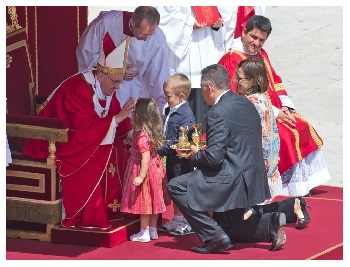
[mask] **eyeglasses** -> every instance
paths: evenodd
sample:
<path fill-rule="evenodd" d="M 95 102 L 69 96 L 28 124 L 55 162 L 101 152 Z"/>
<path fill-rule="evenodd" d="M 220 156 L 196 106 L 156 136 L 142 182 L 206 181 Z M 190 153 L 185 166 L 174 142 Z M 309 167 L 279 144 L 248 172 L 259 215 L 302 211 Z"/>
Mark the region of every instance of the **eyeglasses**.
<path fill-rule="evenodd" d="M 113 86 L 118 85 L 120 85 L 123 81 L 124 80 L 119 81 L 121 80 L 115 80 L 111 79 L 111 78 L 107 73 L 103 73 L 112 81 Z"/>
<path fill-rule="evenodd" d="M 151 34 L 146 34 L 140 33 L 140 28 L 137 28 L 133 26 L 132 25 L 129 21 L 129 28 L 133 34 L 139 38 L 151 37 L 155 35 L 155 32 L 154 32 Z"/>
<path fill-rule="evenodd" d="M 154 33 L 150 34 L 146 34 L 138 33 L 138 37 L 141 38 L 150 37 L 154 36 Z"/>
<path fill-rule="evenodd" d="M 250 78 L 244 77 L 239 77 L 236 73 L 235 78 L 235 82 L 240 82 L 242 80 L 248 79 Z"/>

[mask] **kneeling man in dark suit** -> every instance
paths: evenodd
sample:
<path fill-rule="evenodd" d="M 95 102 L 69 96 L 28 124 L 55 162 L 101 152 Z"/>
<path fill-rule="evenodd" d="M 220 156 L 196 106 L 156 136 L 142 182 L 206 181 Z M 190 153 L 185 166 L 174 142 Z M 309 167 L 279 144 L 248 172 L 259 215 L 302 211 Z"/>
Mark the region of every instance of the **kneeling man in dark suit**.
<path fill-rule="evenodd" d="M 206 150 L 199 150 L 196 146 L 191 146 L 191 150 L 187 157 L 196 168 L 193 172 L 173 178 L 168 185 L 168 190 L 171 198 L 180 210 L 203 244 L 192 248 L 192 251 L 200 253 L 215 253 L 232 247 L 232 242 L 266 242 L 273 242 L 269 250 L 276 250 L 283 246 L 286 238 L 283 228 L 286 219 L 283 213 L 272 213 L 261 216 L 254 216 L 246 221 L 242 221 L 246 210 L 270 197 L 267 175 L 263 157 L 261 136 L 262 132 L 260 118 L 255 107 L 247 98 L 233 93 L 230 89 L 229 77 L 226 69 L 222 65 L 214 64 L 203 69 L 201 73 L 201 82 L 202 94 L 207 103 L 211 107 L 207 114 L 206 138 L 207 144 Z M 213 218 L 209 213 L 213 211 Z"/>

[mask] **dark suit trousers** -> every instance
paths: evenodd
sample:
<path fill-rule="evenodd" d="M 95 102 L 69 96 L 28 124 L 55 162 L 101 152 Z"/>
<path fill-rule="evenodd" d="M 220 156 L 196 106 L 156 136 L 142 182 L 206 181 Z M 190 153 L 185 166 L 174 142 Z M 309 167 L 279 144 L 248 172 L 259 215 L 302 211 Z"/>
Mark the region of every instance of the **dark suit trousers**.
<path fill-rule="evenodd" d="M 207 241 L 215 238 L 225 234 L 224 230 L 221 227 L 211 216 L 209 212 L 195 211 L 189 207 L 187 198 L 188 190 L 187 192 L 188 175 L 184 175 L 173 178 L 168 184 L 168 190 L 170 197 L 176 205 L 180 210 L 187 221 L 199 238 L 203 243 Z M 231 211 L 231 217 L 240 219 L 243 215 L 246 209 L 237 209 Z"/>
<path fill-rule="evenodd" d="M 269 204 L 265 205 L 257 205 L 253 206 L 256 213 L 251 216 L 248 220 L 244 221 L 239 221 L 230 214 L 231 211 L 222 213 L 214 213 L 213 217 L 228 235 L 233 243 L 243 243 L 266 242 L 271 242 L 270 238 L 271 218 L 271 212 L 281 212 L 285 213 L 287 223 L 296 223 L 296 216 L 294 213 L 294 205 L 295 199 L 294 197 L 277 202 L 273 202 Z"/>
<path fill-rule="evenodd" d="M 286 222 L 289 223 L 295 223 L 297 219 L 296 214 L 295 216 L 294 209 L 295 197 L 291 198 L 289 198 L 282 201 L 277 202 L 273 202 L 269 204 L 265 205 L 257 205 L 253 206 L 253 207 L 257 214 L 262 214 L 274 212 L 281 212 L 285 213 L 286 217 Z"/>
<path fill-rule="evenodd" d="M 213 217 L 222 228 L 227 234 L 231 240 L 232 243 L 244 243 L 267 242 L 271 242 L 270 235 L 270 229 L 271 213 L 260 215 L 253 215 L 247 220 L 237 220 L 231 211 L 226 212 L 214 213 Z"/>

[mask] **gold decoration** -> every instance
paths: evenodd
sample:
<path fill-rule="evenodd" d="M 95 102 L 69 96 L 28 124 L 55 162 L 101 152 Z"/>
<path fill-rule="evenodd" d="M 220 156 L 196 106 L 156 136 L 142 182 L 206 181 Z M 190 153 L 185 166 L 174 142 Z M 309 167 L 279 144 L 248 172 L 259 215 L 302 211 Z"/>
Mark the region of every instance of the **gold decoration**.
<path fill-rule="evenodd" d="M 184 127 L 180 126 L 182 127 L 179 128 L 181 132 L 181 136 L 179 138 L 179 144 L 180 148 L 185 149 L 183 148 L 188 148 L 190 147 L 190 143 L 189 145 L 187 134 L 189 130 L 189 127 L 188 126 Z"/>
<path fill-rule="evenodd" d="M 103 73 L 112 74 L 125 74 L 126 68 L 126 60 L 128 55 L 129 45 L 130 39 L 128 35 L 126 38 L 126 46 L 124 54 L 123 67 L 121 68 L 115 68 L 105 67 L 99 64 L 96 65 L 96 69 L 97 69 L 103 72 Z"/>
<path fill-rule="evenodd" d="M 112 163 L 110 163 L 110 168 L 109 166 L 108 172 L 112 174 L 111 175 L 113 178 L 116 171 L 116 169 Z"/>
<path fill-rule="evenodd" d="M 193 143 L 197 146 L 195 147 L 199 147 L 201 135 L 201 132 L 197 129 L 201 129 L 200 128 L 202 124 L 200 123 L 196 124 L 193 125 L 193 126 L 195 130 L 194 131 L 192 134 L 192 139 Z"/>
<path fill-rule="evenodd" d="M 16 7 L 14 6 L 9 6 L 8 8 L 7 6 L 7 11 L 10 16 L 11 20 L 11 25 L 8 25 L 6 21 L 6 34 L 12 33 L 13 32 L 22 28 L 19 24 L 18 21 L 18 17 L 16 11 Z"/>
<path fill-rule="evenodd" d="M 192 140 L 194 141 L 188 142 L 188 139 L 187 134 L 189 130 L 188 126 L 184 127 L 180 127 L 181 135 L 179 138 L 179 142 L 176 144 L 171 145 L 170 148 L 177 150 L 177 154 L 178 152 L 181 157 L 186 157 L 190 151 L 190 146 L 194 144 L 197 148 L 201 149 L 206 146 L 206 142 L 201 140 L 201 134 L 199 130 L 201 126 L 201 123 L 197 123 L 199 124 L 194 124 L 193 126 L 195 130 L 192 134 Z"/>
<path fill-rule="evenodd" d="M 56 154 L 56 146 L 54 141 L 49 141 L 49 145 L 48 149 L 49 153 L 47 160 L 47 164 L 50 166 L 54 166 L 55 165 L 56 157 L 55 152 Z"/>
<path fill-rule="evenodd" d="M 119 207 L 120 209 L 121 204 L 117 202 L 119 201 L 116 199 L 114 199 L 113 203 L 109 204 L 108 207 L 113 209 L 111 210 L 114 212 L 116 212 Z"/>
<path fill-rule="evenodd" d="M 67 142 L 68 140 L 68 128 L 64 129 L 59 129 L 46 127 L 36 126 L 31 126 L 27 125 L 10 123 L 6 123 L 6 132 L 8 136 L 28 138 L 39 139 L 51 141 L 62 142 Z"/>

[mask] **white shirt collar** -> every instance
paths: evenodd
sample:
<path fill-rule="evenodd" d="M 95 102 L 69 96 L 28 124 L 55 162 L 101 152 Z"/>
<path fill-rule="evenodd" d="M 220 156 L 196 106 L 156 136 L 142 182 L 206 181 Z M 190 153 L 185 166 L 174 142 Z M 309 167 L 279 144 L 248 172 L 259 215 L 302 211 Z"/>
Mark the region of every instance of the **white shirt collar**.
<path fill-rule="evenodd" d="M 214 105 L 218 103 L 222 96 L 229 91 L 231 90 L 229 89 L 225 91 L 221 94 L 219 96 L 214 103 Z"/>
<path fill-rule="evenodd" d="M 175 112 L 181 105 L 185 103 L 185 101 L 180 103 L 174 107 L 170 108 L 170 110 L 169 114 Z"/>
<path fill-rule="evenodd" d="M 241 37 L 234 39 L 233 44 L 234 45 L 230 48 L 233 50 L 237 50 L 243 53 L 250 55 L 255 55 L 258 53 L 256 52 L 252 53 L 245 51 L 242 40 L 241 41 Z"/>

